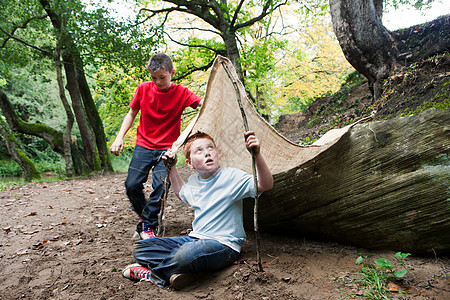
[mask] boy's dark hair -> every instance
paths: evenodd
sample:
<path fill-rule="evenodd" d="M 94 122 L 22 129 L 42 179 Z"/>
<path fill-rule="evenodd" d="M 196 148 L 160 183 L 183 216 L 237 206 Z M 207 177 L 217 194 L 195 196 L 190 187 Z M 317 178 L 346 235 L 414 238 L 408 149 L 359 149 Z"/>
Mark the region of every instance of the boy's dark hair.
<path fill-rule="evenodd" d="M 205 132 L 197 131 L 197 132 L 190 136 L 186 140 L 183 145 L 184 145 L 183 151 L 186 159 L 189 161 L 190 161 L 190 150 L 192 143 L 196 140 L 204 138 L 211 140 L 213 142 L 214 146 L 216 146 L 213 138 Z"/>
<path fill-rule="evenodd" d="M 150 58 L 150 59 L 147 65 L 147 69 L 150 71 L 154 71 L 155 72 L 161 69 L 164 69 L 169 72 L 172 72 L 173 68 L 173 63 L 170 57 L 167 55 L 163 53 L 159 53 L 154 55 Z"/>

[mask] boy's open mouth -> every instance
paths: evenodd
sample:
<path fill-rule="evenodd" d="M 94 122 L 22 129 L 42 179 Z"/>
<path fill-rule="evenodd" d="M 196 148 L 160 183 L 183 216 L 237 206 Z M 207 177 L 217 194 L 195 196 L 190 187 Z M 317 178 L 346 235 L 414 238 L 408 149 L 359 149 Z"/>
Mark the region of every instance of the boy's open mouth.
<path fill-rule="evenodd" d="M 213 161 L 213 159 L 209 158 L 208 158 L 205 163 L 208 164 L 208 163 L 212 163 Z"/>

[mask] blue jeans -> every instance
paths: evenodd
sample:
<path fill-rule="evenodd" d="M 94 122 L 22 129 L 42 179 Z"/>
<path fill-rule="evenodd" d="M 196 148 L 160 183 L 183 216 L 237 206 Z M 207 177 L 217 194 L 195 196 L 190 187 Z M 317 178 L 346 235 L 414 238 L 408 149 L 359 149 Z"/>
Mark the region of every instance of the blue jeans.
<path fill-rule="evenodd" d="M 134 210 L 143 220 L 148 222 L 150 228 L 156 228 L 158 224 L 158 215 L 160 210 L 161 200 L 164 194 L 164 182 L 166 175 L 166 169 L 162 157 L 166 150 L 155 150 L 147 149 L 136 144 L 128 170 L 128 175 L 125 182 L 126 193 L 132 205 Z M 152 168 L 153 168 L 152 177 L 152 190 L 148 202 L 143 191 L 145 183 Z"/>
<path fill-rule="evenodd" d="M 199 239 L 186 236 L 179 237 L 158 237 L 137 241 L 134 253 L 134 259 L 141 265 L 151 270 L 151 279 L 159 286 L 167 286 L 171 275 L 183 273 L 193 273 L 217 271 L 230 265 L 238 258 L 240 253 L 213 239 Z"/>

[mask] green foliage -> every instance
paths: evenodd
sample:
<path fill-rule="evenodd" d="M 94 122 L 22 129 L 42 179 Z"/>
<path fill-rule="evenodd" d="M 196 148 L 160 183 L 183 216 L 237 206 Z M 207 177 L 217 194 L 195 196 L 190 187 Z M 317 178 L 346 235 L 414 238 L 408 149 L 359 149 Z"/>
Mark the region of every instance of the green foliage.
<path fill-rule="evenodd" d="M 431 4 L 435 1 L 433 0 L 385 0 L 384 3 L 386 9 L 391 9 L 391 8 L 395 9 L 399 8 L 400 5 L 410 5 L 417 9 L 425 9 L 431 7 Z"/>
<path fill-rule="evenodd" d="M 197 37 L 192 35 L 181 41 L 185 44 L 191 45 L 187 47 L 180 48 L 170 54 L 175 66 L 176 72 L 175 76 L 171 79 L 175 82 L 186 78 L 187 74 L 189 75 L 196 71 L 207 71 L 210 62 L 212 62 L 216 55 L 216 52 L 211 49 L 224 49 L 224 43 L 212 39 L 208 39 Z"/>
<path fill-rule="evenodd" d="M 100 66 L 111 68 L 111 75 L 118 66 L 126 72 L 132 72 L 136 78 L 147 73 L 144 66 L 156 44 L 160 44 L 162 32 L 157 28 L 150 26 L 138 26 L 141 20 L 133 18 L 112 18 L 110 8 L 104 8 L 105 2 L 87 6 L 87 1 L 49 1 L 50 8 L 61 21 L 61 28 L 54 28 L 39 0 L 28 1 L 5 0 L 0 13 L 0 42 L 3 46 L 0 56 L 0 75 L 1 83 L 17 114 L 27 122 L 39 122 L 61 131 L 65 128 L 66 120 L 66 115 L 60 103 L 59 94 L 55 79 L 53 56 L 58 38 L 64 37 L 63 52 L 68 55 L 68 51 L 73 51 L 74 57 L 81 55 L 82 65 L 88 76 L 95 73 Z M 76 123 L 71 134 L 79 135 Z M 107 101 L 103 101 L 107 96 L 103 94 L 99 101 L 99 105 Z M 24 143 L 26 150 L 30 147 L 29 143 Z M 9 37 L 14 34 L 14 38 Z M 34 126 L 39 127 L 39 123 Z"/>
<path fill-rule="evenodd" d="M 16 114 L 26 121 L 32 123 L 37 122 L 44 123 L 56 129 L 62 130 L 66 119 L 64 109 L 58 97 L 58 92 L 53 72 L 48 66 L 38 66 L 38 63 L 32 62 L 25 68 L 12 68 L 10 76 L 7 79 L 7 83 L 3 89 L 9 100 L 12 104 Z"/>
<path fill-rule="evenodd" d="M 256 108 L 261 115 L 271 115 L 271 99 L 276 97 L 274 88 L 276 84 L 274 80 L 278 59 L 277 54 L 283 52 L 289 43 L 288 40 L 271 34 L 274 24 L 276 19 L 271 16 L 247 28 L 240 33 L 246 41 L 242 43 L 240 60 L 245 78 L 246 89 L 253 95 Z"/>
<path fill-rule="evenodd" d="M 367 79 L 358 72 L 356 71 L 354 71 L 352 72 L 346 76 L 345 77 L 343 85 L 347 86 L 350 88 L 363 84 Z"/>
<path fill-rule="evenodd" d="M 42 156 L 32 156 L 31 159 L 32 163 L 34 164 L 38 173 L 43 173 L 48 172 L 53 173 L 59 175 L 63 175 L 65 172 L 65 160 L 61 157 L 56 157 L 53 151 L 47 150 L 48 151 L 40 152 Z M 0 160 L 0 176 L 21 176 L 22 170 L 18 164 L 12 159 L 8 157 L 4 156 Z M 28 152 L 27 155 L 31 155 Z"/>
<path fill-rule="evenodd" d="M 133 71 L 130 69 L 130 73 L 126 73 L 120 68 L 110 66 L 112 67 L 102 67 L 97 73 L 95 79 L 93 96 L 103 122 L 106 137 L 112 138 L 112 142 L 115 135 L 119 130 L 123 119 L 129 110 L 129 106 L 128 106 L 137 87 L 140 82 L 140 79 L 133 75 Z M 127 138 L 125 146 L 134 146 L 134 140 L 128 140 Z M 135 130 L 138 122 L 135 122 L 135 126 L 127 136 L 131 136 Z"/>
<path fill-rule="evenodd" d="M 364 260 L 368 258 L 368 256 L 360 254 L 355 262 L 358 265 L 362 265 L 360 272 L 354 274 L 356 278 L 349 283 L 348 286 L 356 284 L 357 288 L 361 291 L 361 295 L 370 299 L 389 299 L 389 294 L 388 283 L 393 282 L 403 277 L 407 274 L 407 270 L 403 266 L 405 258 L 412 254 L 408 253 L 397 252 L 394 257 L 396 258 L 396 265 L 391 261 L 385 258 L 378 258 L 372 263 L 364 262 Z M 357 296 L 354 294 L 349 294 L 349 296 Z"/>
<path fill-rule="evenodd" d="M 339 46 L 335 38 L 332 34 L 331 23 L 325 19 L 316 18 L 307 28 L 300 28 L 289 36 L 293 41 L 291 41 L 278 59 L 276 67 L 276 80 L 280 82 L 274 87 L 275 91 L 270 108 L 271 115 L 275 117 L 278 115 L 296 112 L 305 110 L 315 99 L 328 95 L 338 90 L 345 80 L 349 73 L 354 70 L 345 59 Z"/>
<path fill-rule="evenodd" d="M 162 41 L 162 32 L 159 28 L 151 26 L 138 26 L 141 21 L 139 16 L 120 19 L 111 15 L 111 7 L 106 7 L 104 3 L 98 3 L 95 5 L 91 5 L 89 9 L 80 5 L 73 14 L 69 28 L 71 35 L 76 39 L 78 48 L 82 53 L 85 63 L 99 67 L 102 66 L 108 66 L 119 67 L 128 73 L 133 68 L 136 75 L 139 70 L 134 68 L 145 66 L 149 56 Z M 139 74 L 145 75 L 146 71 Z"/>
<path fill-rule="evenodd" d="M 110 154 L 110 157 L 113 168 L 116 172 L 127 172 L 128 170 L 129 164 L 131 160 L 134 147 L 126 147 L 128 148 L 124 148 L 123 152 L 118 156 L 117 156 Z"/>
<path fill-rule="evenodd" d="M 22 170 L 18 164 L 13 160 L 5 157 L 5 158 L 0 160 L 0 176 L 19 176 L 22 172 Z"/>
<path fill-rule="evenodd" d="M 317 140 L 309 137 L 306 137 L 304 141 L 302 140 L 297 141 L 297 142 L 300 146 L 304 146 L 311 145 Z"/>
<path fill-rule="evenodd" d="M 425 101 L 420 105 L 414 109 L 413 110 L 405 109 L 401 114 L 400 112 L 400 116 L 417 115 L 426 110 L 431 109 L 446 109 L 450 108 L 450 89 L 442 89 L 432 98 L 430 98 Z M 447 83 L 442 86 L 445 87 L 448 83 L 447 81 Z"/>

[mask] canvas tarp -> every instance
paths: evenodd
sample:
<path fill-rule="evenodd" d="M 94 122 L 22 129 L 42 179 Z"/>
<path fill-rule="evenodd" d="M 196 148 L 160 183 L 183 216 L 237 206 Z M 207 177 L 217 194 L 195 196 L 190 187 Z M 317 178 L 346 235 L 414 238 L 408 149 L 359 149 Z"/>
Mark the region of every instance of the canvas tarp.
<path fill-rule="evenodd" d="M 182 134 L 175 145 L 179 145 L 192 133 L 199 131 L 205 132 L 214 138 L 220 153 L 219 159 L 222 167 L 234 167 L 252 173 L 252 162 L 250 154 L 245 147 L 243 134 L 245 130 L 242 116 L 237 96 L 237 92 L 239 93 L 248 123 L 249 129 L 254 131 L 260 140 L 262 145 L 261 150 L 270 169 L 273 174 L 284 172 L 295 166 L 298 166 L 313 158 L 333 145 L 341 136 L 347 132 L 349 127 L 330 131 L 313 145 L 309 146 L 299 146 L 284 138 L 268 123 L 257 113 L 253 105 L 246 95 L 245 90 L 237 75 L 232 63 L 226 58 L 218 56 L 213 64 L 209 78 L 203 105 L 199 113 Z"/>

